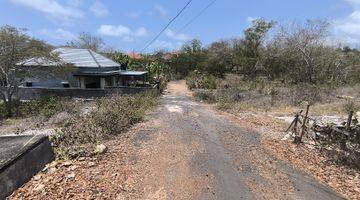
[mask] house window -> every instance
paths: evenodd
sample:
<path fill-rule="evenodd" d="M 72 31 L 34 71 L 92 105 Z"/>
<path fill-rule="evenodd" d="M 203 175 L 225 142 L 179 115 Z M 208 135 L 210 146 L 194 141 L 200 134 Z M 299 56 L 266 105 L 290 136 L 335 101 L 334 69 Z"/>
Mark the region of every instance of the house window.
<path fill-rule="evenodd" d="M 62 82 L 62 86 L 65 88 L 70 88 L 70 86 L 69 82 Z"/>
<path fill-rule="evenodd" d="M 25 86 L 28 87 L 33 87 L 33 83 L 29 81 L 27 81 L 26 83 L 25 81 Z"/>
<path fill-rule="evenodd" d="M 112 83 L 112 77 L 106 77 L 105 80 L 105 85 L 106 87 L 110 87 L 113 86 Z"/>
<path fill-rule="evenodd" d="M 85 88 L 100 88 L 100 78 L 98 77 L 86 77 L 85 80 Z"/>

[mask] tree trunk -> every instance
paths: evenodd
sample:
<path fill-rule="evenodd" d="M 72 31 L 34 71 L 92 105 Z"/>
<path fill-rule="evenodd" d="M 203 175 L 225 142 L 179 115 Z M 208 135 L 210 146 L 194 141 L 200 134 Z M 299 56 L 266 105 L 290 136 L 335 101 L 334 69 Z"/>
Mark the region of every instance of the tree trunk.
<path fill-rule="evenodd" d="M 13 109 L 12 102 L 9 98 L 5 103 L 6 112 L 6 116 L 7 118 L 11 118 L 13 116 L 13 112 L 11 111 L 13 111 L 12 107 Z"/>
<path fill-rule="evenodd" d="M 12 88 L 8 87 L 6 92 L 7 94 L 6 98 L 5 99 L 5 103 L 4 101 L 6 110 L 6 115 L 8 118 L 13 117 L 13 109 L 12 94 L 11 89 Z"/>

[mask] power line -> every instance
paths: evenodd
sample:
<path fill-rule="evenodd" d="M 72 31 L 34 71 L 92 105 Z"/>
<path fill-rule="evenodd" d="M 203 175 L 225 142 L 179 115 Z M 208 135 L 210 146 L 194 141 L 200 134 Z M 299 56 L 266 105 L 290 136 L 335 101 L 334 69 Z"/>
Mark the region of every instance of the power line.
<path fill-rule="evenodd" d="M 172 23 L 173 22 L 177 19 L 190 4 L 193 0 L 189 0 L 185 6 L 181 9 L 175 17 L 171 19 L 167 25 L 157 34 L 155 38 L 148 43 L 141 51 L 142 52 L 146 50 L 151 44 L 152 46 L 152 43 L 156 41 L 161 35 Z"/>
<path fill-rule="evenodd" d="M 212 1 L 205 7 L 193 18 L 187 23 L 177 31 L 179 33 L 189 26 L 191 24 L 196 20 L 209 8 L 218 0 L 214 0 Z"/>

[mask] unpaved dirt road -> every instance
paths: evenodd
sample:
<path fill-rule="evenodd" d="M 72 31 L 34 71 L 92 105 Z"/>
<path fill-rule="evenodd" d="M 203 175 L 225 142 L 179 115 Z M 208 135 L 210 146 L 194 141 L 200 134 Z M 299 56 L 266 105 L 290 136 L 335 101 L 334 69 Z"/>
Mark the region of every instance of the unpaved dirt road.
<path fill-rule="evenodd" d="M 186 88 L 184 81 L 169 83 L 168 93 L 163 96 L 161 105 L 154 116 L 157 126 L 150 131 L 145 132 L 138 138 L 145 152 L 144 159 L 150 159 L 143 176 L 143 188 L 148 188 L 144 194 L 146 198 L 175 199 L 298 199 L 341 199 L 341 197 L 328 188 L 320 184 L 305 174 L 295 170 L 287 164 L 276 159 L 260 147 L 260 135 L 244 128 L 229 116 L 219 114 L 207 105 L 193 101 L 190 93 Z"/>
<path fill-rule="evenodd" d="M 181 199 L 188 200 L 197 199 L 201 200 L 210 199 L 232 200 L 245 199 L 294 199 L 325 200 L 342 198 L 330 189 L 320 184 L 305 174 L 294 169 L 290 165 L 275 158 L 260 146 L 261 135 L 247 129 L 236 119 L 226 114 L 220 114 L 208 105 L 192 100 L 191 93 L 187 89 L 184 81 L 170 83 L 166 94 L 162 97 L 160 106 L 148 118 L 145 122 L 137 125 L 129 131 L 106 143 L 110 150 L 105 154 L 94 158 L 88 158 L 74 161 L 70 164 L 53 164 L 53 168 L 39 174 L 23 187 L 14 193 L 10 199 L 153 199 Z"/>

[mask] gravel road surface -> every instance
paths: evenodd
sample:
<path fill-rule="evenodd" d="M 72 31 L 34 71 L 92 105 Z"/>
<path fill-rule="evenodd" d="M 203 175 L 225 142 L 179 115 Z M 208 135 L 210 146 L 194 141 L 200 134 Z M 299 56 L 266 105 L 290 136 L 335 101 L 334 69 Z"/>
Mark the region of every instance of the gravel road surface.
<path fill-rule="evenodd" d="M 162 105 L 155 114 L 155 118 L 159 121 L 159 125 L 152 131 L 152 135 L 162 132 L 163 139 L 160 143 L 164 152 L 158 154 L 158 161 L 153 165 L 161 165 L 162 160 L 161 156 L 165 157 L 169 154 L 179 159 L 182 164 L 174 163 L 175 167 L 169 167 L 165 169 L 161 169 L 160 178 L 156 177 L 157 183 L 164 183 L 158 185 L 165 199 L 255 199 L 315 199 L 319 200 L 342 199 L 340 196 L 327 187 L 317 182 L 312 178 L 301 172 L 294 169 L 288 164 L 276 159 L 265 151 L 260 145 L 260 135 L 244 128 L 229 116 L 219 114 L 209 106 L 192 100 L 190 93 L 186 88 L 184 82 L 170 82 L 168 92 L 162 99 Z M 147 176 L 147 184 L 152 185 L 152 176 Z M 177 148 L 181 145 L 185 148 Z"/>

